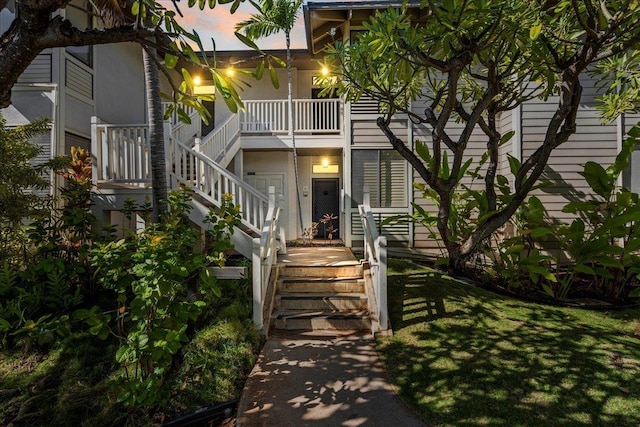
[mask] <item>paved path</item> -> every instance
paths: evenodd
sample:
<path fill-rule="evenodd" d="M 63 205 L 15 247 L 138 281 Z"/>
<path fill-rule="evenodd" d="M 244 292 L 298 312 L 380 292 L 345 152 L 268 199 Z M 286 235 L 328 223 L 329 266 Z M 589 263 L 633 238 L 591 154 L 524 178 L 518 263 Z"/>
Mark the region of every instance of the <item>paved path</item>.
<path fill-rule="evenodd" d="M 266 343 L 245 387 L 239 405 L 237 426 L 251 427 L 266 426 L 280 427 L 323 426 L 391 426 L 424 426 L 401 403 L 386 380 L 385 375 L 371 336 L 342 334 L 330 332 L 315 332 L 270 338 Z"/>

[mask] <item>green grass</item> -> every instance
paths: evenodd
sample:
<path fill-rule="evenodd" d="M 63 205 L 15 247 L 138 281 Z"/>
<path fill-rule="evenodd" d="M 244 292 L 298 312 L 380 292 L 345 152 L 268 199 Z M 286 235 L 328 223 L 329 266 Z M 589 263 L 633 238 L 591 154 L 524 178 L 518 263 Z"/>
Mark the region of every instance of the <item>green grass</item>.
<path fill-rule="evenodd" d="M 394 336 L 380 340 L 381 354 L 391 380 L 401 397 L 427 425 L 458 426 L 488 425 L 493 426 L 640 426 L 640 310 L 631 310 L 606 312 L 553 307 L 521 301 L 476 288 L 434 270 L 403 261 L 391 260 L 389 276 L 389 307 Z"/>

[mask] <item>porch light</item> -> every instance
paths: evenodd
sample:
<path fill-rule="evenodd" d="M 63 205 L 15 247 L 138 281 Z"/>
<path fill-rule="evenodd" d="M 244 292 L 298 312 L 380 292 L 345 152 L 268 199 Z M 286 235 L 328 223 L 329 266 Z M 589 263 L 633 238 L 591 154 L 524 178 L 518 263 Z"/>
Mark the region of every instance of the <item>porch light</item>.
<path fill-rule="evenodd" d="M 197 75 L 193 77 L 193 82 L 195 86 L 200 86 L 202 84 L 202 80 L 200 76 L 198 75 Z"/>
<path fill-rule="evenodd" d="M 339 173 L 339 164 L 331 164 L 328 157 L 324 157 L 319 164 L 312 164 L 312 173 L 317 174 L 335 174 Z"/>
<path fill-rule="evenodd" d="M 231 68 L 227 68 L 226 71 L 227 76 L 232 77 L 234 76 L 235 72 L 235 70 L 234 69 L 230 67 Z"/>
<path fill-rule="evenodd" d="M 328 67 L 324 65 L 323 65 L 321 69 L 321 72 L 322 76 L 327 77 L 330 73 L 330 71 Z"/>

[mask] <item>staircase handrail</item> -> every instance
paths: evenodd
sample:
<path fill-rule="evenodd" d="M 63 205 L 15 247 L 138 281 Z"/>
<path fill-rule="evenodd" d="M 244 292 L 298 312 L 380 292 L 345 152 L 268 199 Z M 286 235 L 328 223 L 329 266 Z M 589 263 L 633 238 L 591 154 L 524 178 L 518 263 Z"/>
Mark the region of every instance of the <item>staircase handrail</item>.
<path fill-rule="evenodd" d="M 200 140 L 200 151 L 215 161 L 226 154 L 230 143 L 234 142 L 235 137 L 240 134 L 240 114 L 234 114 L 207 135 Z"/>
<path fill-rule="evenodd" d="M 254 273 L 253 280 L 253 318 L 255 326 L 262 327 L 263 323 L 263 308 L 266 301 L 267 290 L 271 275 L 272 269 L 277 259 L 277 254 L 281 247 L 286 245 L 282 235 L 278 241 L 279 225 L 281 210 L 276 204 L 275 191 L 275 187 L 269 186 L 269 208 L 265 222 L 262 229 L 261 236 L 254 239 L 253 269 Z"/>
<path fill-rule="evenodd" d="M 201 117 L 199 112 L 194 107 L 188 106 L 181 107 L 185 110 L 190 119 L 191 123 L 182 122 L 178 116 L 177 109 L 174 109 L 168 121 L 171 125 L 171 134 L 181 141 L 187 141 L 196 136 L 199 136 L 201 127 Z M 170 102 L 163 102 L 163 115 L 168 105 L 173 104 Z"/>
<path fill-rule="evenodd" d="M 178 182 L 191 188 L 199 195 L 215 205 L 220 206 L 223 201 L 224 193 L 231 194 L 233 203 L 241 208 L 241 217 L 242 223 L 256 233 L 260 234 L 265 221 L 268 209 L 268 198 L 256 189 L 241 180 L 236 176 L 220 166 L 207 156 L 198 152 L 171 136 L 167 139 L 169 143 L 167 148 L 168 166 L 174 168 L 168 172 Z"/>
<path fill-rule="evenodd" d="M 363 204 L 358 206 L 364 232 L 364 258 L 369 262 L 376 300 L 376 307 L 378 314 L 378 318 L 381 330 L 388 330 L 387 283 L 387 242 L 386 237 L 378 234 L 377 228 L 369 200 L 369 189 L 365 185 L 363 191 L 364 196 Z"/>

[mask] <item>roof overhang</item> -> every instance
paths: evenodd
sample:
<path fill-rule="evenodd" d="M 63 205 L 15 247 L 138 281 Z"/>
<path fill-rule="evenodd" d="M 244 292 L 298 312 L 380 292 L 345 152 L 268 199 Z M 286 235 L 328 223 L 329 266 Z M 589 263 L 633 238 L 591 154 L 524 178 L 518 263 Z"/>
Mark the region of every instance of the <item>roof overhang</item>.
<path fill-rule="evenodd" d="M 349 22 L 351 27 L 362 25 L 375 11 L 392 7 L 401 7 L 406 4 L 411 12 L 418 17 L 428 14 L 426 10 L 420 10 L 420 1 L 410 1 L 406 2 L 398 1 L 367 0 L 361 1 L 318 1 L 308 0 L 303 7 L 307 43 L 310 53 L 314 55 L 336 40 L 342 40 L 346 35 Z"/>

